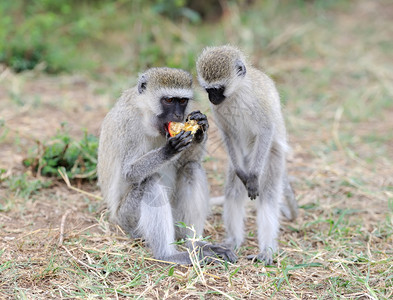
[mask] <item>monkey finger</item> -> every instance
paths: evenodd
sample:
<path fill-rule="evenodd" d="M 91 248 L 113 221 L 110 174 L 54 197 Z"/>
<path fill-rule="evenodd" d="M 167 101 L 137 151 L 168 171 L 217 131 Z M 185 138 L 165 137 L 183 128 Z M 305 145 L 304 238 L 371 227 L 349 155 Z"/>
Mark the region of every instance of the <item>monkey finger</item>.
<path fill-rule="evenodd" d="M 181 141 L 187 140 L 190 139 L 190 140 L 192 139 L 192 135 L 191 131 L 186 131 L 188 132 L 184 132 L 180 138 Z"/>
<path fill-rule="evenodd" d="M 196 110 L 192 112 L 188 115 L 191 116 L 196 114 L 200 114 L 201 113 L 200 110 Z"/>
<path fill-rule="evenodd" d="M 189 131 L 185 131 L 183 130 L 173 138 L 177 141 L 179 141 L 191 135 L 191 132 Z"/>
<path fill-rule="evenodd" d="M 208 123 L 208 119 L 206 118 L 201 118 L 196 120 L 199 125 L 209 124 Z"/>
<path fill-rule="evenodd" d="M 182 133 L 182 137 L 187 137 L 191 135 L 191 131 L 184 131 L 183 129 Z"/>
<path fill-rule="evenodd" d="M 178 153 L 183 151 L 190 147 L 191 145 L 191 143 L 187 143 L 189 144 L 182 145 L 176 148 L 176 150 Z"/>
<path fill-rule="evenodd" d="M 205 118 L 205 115 L 203 114 L 199 111 L 195 112 L 190 116 L 191 119 L 195 119 L 195 120 L 203 118 Z"/>
<path fill-rule="evenodd" d="M 190 120 L 194 119 L 193 116 L 198 113 L 200 113 L 200 111 L 198 110 L 196 111 L 194 111 L 189 114 L 188 115 L 186 118 L 186 122 L 188 122 Z"/>
<path fill-rule="evenodd" d="M 198 121 L 198 126 L 199 124 L 202 128 L 204 132 L 205 131 L 209 128 L 209 124 L 207 120 L 208 119 L 204 120 L 206 119 Z"/>
<path fill-rule="evenodd" d="M 187 144 L 191 143 L 191 142 L 193 138 L 193 137 L 192 135 L 188 135 L 184 137 L 180 142 L 180 144 Z"/>
<path fill-rule="evenodd" d="M 205 120 L 207 119 L 206 115 L 201 113 L 201 112 L 198 111 L 191 115 L 189 117 L 190 120 L 194 120 L 198 121 L 201 120 Z"/>
<path fill-rule="evenodd" d="M 202 114 L 197 114 L 199 115 L 195 116 L 194 120 L 198 121 L 198 123 L 201 121 L 206 120 L 207 120 L 207 119 L 206 115 L 205 115 L 201 113 Z"/>
<path fill-rule="evenodd" d="M 249 192 L 248 195 L 251 200 L 255 200 L 259 194 L 254 192 Z"/>
<path fill-rule="evenodd" d="M 182 141 L 186 144 L 191 144 L 192 140 L 193 140 L 193 136 L 191 135 Z"/>
<path fill-rule="evenodd" d="M 189 136 L 181 140 L 176 144 L 175 149 L 179 151 L 181 150 L 179 149 L 186 149 L 183 147 L 187 147 L 191 145 L 192 137 L 193 136 Z"/>

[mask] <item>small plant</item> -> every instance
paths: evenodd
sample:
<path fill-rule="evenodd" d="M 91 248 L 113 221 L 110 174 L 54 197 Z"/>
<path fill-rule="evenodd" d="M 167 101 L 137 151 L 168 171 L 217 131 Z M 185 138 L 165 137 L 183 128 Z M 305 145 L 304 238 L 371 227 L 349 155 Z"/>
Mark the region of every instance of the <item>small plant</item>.
<path fill-rule="evenodd" d="M 36 147 L 31 151 L 33 154 L 23 161 L 24 165 L 31 168 L 33 172 L 45 176 L 59 176 L 58 169 L 62 167 L 66 170 L 67 176 L 71 179 L 87 179 L 91 180 L 97 177 L 96 172 L 97 158 L 98 138 L 85 132 L 84 136 L 79 142 L 72 139 L 67 131 L 63 128 L 52 138 L 43 144 L 38 142 Z"/>
<path fill-rule="evenodd" d="M 27 198 L 36 193 L 40 189 L 49 187 L 51 185 L 51 181 L 44 181 L 37 179 L 29 179 L 27 174 L 25 172 L 24 174 L 13 176 L 8 177 L 3 180 L 5 184 L 9 189 L 10 191 L 14 192 L 16 196 L 21 196 L 19 197 Z"/>

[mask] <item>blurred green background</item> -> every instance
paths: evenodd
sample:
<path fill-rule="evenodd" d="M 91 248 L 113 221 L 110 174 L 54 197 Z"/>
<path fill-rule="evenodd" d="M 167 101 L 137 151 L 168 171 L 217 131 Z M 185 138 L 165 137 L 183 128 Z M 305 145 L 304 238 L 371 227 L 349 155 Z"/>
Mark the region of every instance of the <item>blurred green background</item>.
<path fill-rule="evenodd" d="M 278 47 L 271 44 L 275 37 L 299 22 L 298 16 L 304 25 L 317 16 L 321 26 L 328 25 L 329 19 L 324 16 L 328 7 L 336 6 L 345 10 L 348 6 L 348 1 L 299 0 L 275 1 L 230 0 L 218 1 L 166 0 L 131 1 L 127 0 L 107 1 L 98 0 L 66 1 L 36 0 L 0 1 L 0 62 L 19 72 L 38 67 L 49 73 L 69 72 L 86 70 L 98 76 L 109 68 L 118 72 L 131 72 L 153 66 L 165 65 L 193 70 L 195 58 L 203 46 L 207 45 L 229 43 L 237 44 L 243 49 L 258 56 L 266 55 L 276 51 L 286 51 L 289 56 L 303 55 L 302 51 L 309 51 L 308 56 L 319 56 L 314 50 L 300 48 L 302 42 L 299 37 L 306 28 L 299 28 L 300 32 L 293 31 L 285 47 Z M 286 18 L 291 11 L 292 20 Z"/>

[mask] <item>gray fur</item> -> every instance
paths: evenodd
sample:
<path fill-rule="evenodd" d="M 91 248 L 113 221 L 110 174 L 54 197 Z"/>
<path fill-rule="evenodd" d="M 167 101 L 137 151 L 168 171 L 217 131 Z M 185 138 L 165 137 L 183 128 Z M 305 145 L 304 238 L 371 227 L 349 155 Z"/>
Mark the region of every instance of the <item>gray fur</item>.
<path fill-rule="evenodd" d="M 132 237 L 143 237 L 152 250 L 155 258 L 162 260 L 185 264 L 191 264 L 188 252 L 179 252 L 174 245 L 175 237 L 186 238 L 187 230 L 175 229 L 175 223 L 180 222 L 195 226 L 197 234 L 201 236 L 209 208 L 208 186 L 205 172 L 201 164 L 206 140 L 206 133 L 202 142 L 198 144 L 192 142 L 190 147 L 171 157 L 165 154 L 166 139 L 157 131 L 157 115 L 161 114 L 159 102 L 160 97 L 169 93 L 171 97 L 192 97 L 192 84 L 189 73 L 181 70 L 165 68 L 154 68 L 142 74 L 137 86 L 124 92 L 102 123 L 98 154 L 98 174 L 99 184 L 110 214 L 111 220 L 119 225 Z M 220 255 L 233 260 L 237 257 L 227 248 Z M 215 254 L 213 245 L 203 244 L 206 248 L 205 255 Z"/>
<path fill-rule="evenodd" d="M 279 95 L 272 80 L 268 76 L 248 64 L 240 50 L 230 46 L 206 48 L 199 57 L 197 61 L 198 78 L 202 87 L 206 89 L 218 87 L 225 87 L 225 100 L 220 104 L 211 106 L 230 158 L 230 162 L 225 191 L 224 217 L 227 233 L 226 243 L 238 248 L 244 240 L 244 205 L 247 198 L 247 193 L 256 196 L 258 232 L 258 237 L 260 252 L 255 258 L 272 264 L 272 255 L 277 249 L 277 239 L 279 228 L 280 206 L 285 210 L 284 215 L 290 219 L 295 219 L 297 212 L 297 204 L 292 190 L 287 179 L 285 163 L 285 159 L 288 149 L 285 126 L 281 111 Z M 285 187 L 285 203 L 283 203 L 283 195 Z"/>

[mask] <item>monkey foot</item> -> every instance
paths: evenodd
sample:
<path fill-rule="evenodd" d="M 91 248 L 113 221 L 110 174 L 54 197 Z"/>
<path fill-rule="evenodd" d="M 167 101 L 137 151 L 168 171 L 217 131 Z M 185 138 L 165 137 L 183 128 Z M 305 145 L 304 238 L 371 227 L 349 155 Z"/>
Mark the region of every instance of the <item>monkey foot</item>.
<path fill-rule="evenodd" d="M 232 249 L 221 244 L 207 244 L 202 247 L 204 255 L 207 256 L 205 255 L 212 257 L 217 256 L 223 259 L 232 263 L 234 263 L 238 260 L 237 256 Z"/>
<path fill-rule="evenodd" d="M 272 254 L 267 252 L 262 252 L 256 255 L 249 255 L 248 254 L 247 259 L 252 261 L 253 262 L 262 262 L 266 265 L 272 265 L 273 263 L 273 261 Z"/>

